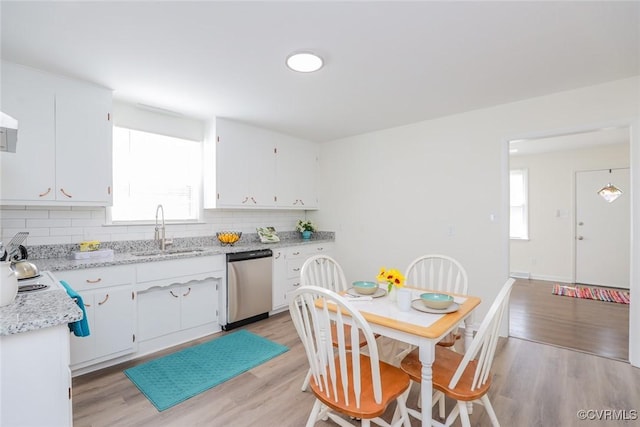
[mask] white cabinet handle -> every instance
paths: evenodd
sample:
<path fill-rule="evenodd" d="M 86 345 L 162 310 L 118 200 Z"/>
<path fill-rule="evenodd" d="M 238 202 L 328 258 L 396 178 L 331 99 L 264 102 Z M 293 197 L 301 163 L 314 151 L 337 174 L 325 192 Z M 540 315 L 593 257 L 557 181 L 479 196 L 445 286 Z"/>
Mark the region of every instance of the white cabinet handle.
<path fill-rule="evenodd" d="M 170 292 L 170 293 L 173 297 L 178 298 L 179 298 L 179 296 L 174 294 L 172 289 Z"/>
<path fill-rule="evenodd" d="M 184 294 L 183 293 L 183 297 L 185 297 L 189 295 L 191 291 L 191 288 L 189 287 L 187 292 Z"/>
<path fill-rule="evenodd" d="M 102 305 L 107 302 L 109 298 L 109 294 L 106 294 L 106 295 L 103 301 L 99 302 L 98 305 Z"/>
<path fill-rule="evenodd" d="M 100 283 L 102 279 L 100 278 L 98 278 L 94 280 L 88 279 L 86 279 L 86 282 L 91 284 Z"/>
<path fill-rule="evenodd" d="M 51 192 L 51 187 L 50 187 L 45 191 L 47 192 L 41 193 L 40 192 L 39 197 L 43 197 L 47 195 Z"/>
<path fill-rule="evenodd" d="M 68 194 L 62 187 L 60 190 L 60 191 L 62 194 L 68 198 L 72 198 L 72 195 Z"/>

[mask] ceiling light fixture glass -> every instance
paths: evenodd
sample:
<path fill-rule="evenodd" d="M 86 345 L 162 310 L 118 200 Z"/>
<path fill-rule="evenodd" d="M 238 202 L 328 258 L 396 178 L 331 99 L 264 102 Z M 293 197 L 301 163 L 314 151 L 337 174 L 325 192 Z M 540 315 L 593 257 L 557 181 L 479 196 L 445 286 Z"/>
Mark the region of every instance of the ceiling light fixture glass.
<path fill-rule="evenodd" d="M 310 52 L 298 52 L 292 54 L 288 56 L 286 60 L 286 64 L 291 70 L 304 73 L 313 72 L 319 70 L 323 65 L 323 59 L 320 57 Z"/>
<path fill-rule="evenodd" d="M 615 200 L 622 195 L 622 191 L 618 188 L 610 183 L 598 191 L 598 194 L 605 199 L 608 203 L 612 203 Z"/>

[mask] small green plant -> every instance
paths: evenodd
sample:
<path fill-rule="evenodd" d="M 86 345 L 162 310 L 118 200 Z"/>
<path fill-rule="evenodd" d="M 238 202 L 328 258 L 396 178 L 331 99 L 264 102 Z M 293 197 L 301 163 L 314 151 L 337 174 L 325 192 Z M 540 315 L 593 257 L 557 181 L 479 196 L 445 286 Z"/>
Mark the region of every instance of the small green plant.
<path fill-rule="evenodd" d="M 311 220 L 298 220 L 296 227 L 297 231 L 301 232 L 305 231 L 309 231 L 313 232 L 317 231 L 315 226 Z"/>

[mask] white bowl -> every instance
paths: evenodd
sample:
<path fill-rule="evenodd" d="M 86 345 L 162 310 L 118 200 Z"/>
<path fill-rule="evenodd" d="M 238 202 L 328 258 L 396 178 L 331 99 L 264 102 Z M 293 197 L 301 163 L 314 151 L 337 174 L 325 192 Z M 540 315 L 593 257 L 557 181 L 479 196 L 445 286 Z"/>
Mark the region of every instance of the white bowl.
<path fill-rule="evenodd" d="M 441 293 L 424 293 L 420 295 L 421 302 L 422 301 L 426 307 L 434 309 L 445 309 L 449 307 L 454 301 L 453 297 L 447 294 Z"/>
<path fill-rule="evenodd" d="M 374 282 L 364 281 L 353 281 L 353 287 L 357 293 L 364 295 L 371 295 L 375 293 L 378 289 L 378 284 Z"/>

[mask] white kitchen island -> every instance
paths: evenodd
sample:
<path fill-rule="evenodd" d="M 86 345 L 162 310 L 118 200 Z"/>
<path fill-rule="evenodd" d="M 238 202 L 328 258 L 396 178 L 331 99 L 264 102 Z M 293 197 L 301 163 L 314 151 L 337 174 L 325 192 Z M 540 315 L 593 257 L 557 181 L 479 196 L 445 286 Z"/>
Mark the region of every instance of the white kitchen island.
<path fill-rule="evenodd" d="M 82 319 L 82 312 L 74 301 L 69 298 L 64 288 L 58 287 L 34 293 L 19 294 L 12 304 L 0 308 L 0 425 L 4 427 L 32 426 L 67 427 L 72 425 L 71 375 L 69 368 L 69 350 L 70 334 L 68 323 Z"/>

